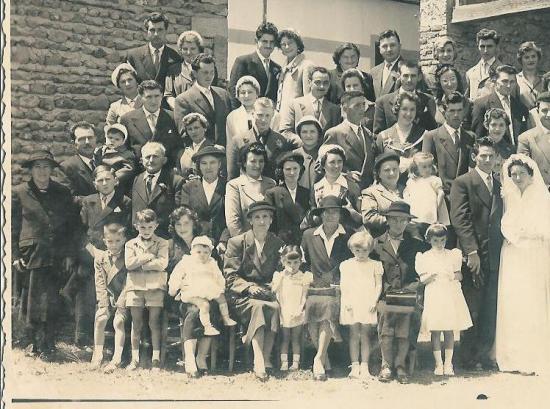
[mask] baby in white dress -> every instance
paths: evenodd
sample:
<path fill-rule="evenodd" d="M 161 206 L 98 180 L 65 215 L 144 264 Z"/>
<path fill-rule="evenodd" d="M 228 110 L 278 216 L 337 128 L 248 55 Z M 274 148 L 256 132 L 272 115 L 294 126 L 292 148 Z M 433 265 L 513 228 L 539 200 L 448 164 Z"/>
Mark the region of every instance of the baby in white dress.
<path fill-rule="evenodd" d="M 340 273 L 340 287 L 341 295 L 340 324 L 350 326 L 350 342 L 349 346 L 352 365 L 349 377 L 354 378 L 360 377 L 364 379 L 369 378 L 368 362 L 370 353 L 369 334 L 377 323 L 377 303 L 381 293 L 382 287 L 383 266 L 381 262 L 370 259 L 369 256 L 374 246 L 374 240 L 368 232 L 362 231 L 353 234 L 348 241 L 348 246 L 355 257 L 342 262 L 339 267 Z M 361 352 L 361 364 L 359 364 L 359 356 Z"/>
<path fill-rule="evenodd" d="M 224 326 L 233 326 L 237 323 L 230 318 L 226 299 L 224 294 L 225 288 L 225 280 L 216 262 L 211 256 L 213 245 L 210 239 L 205 236 L 198 236 L 191 242 L 191 254 L 183 256 L 179 263 L 175 266 L 168 283 L 168 294 L 185 303 L 195 304 L 199 309 L 199 319 L 204 328 L 204 335 L 211 336 L 219 335 L 219 331 L 210 323 L 210 308 L 209 301 L 214 300 L 218 303 Z"/>
<path fill-rule="evenodd" d="M 271 285 L 271 289 L 275 294 L 280 307 L 280 314 L 282 331 L 281 352 L 281 370 L 299 370 L 301 339 L 305 315 L 304 314 L 307 291 L 313 280 L 313 274 L 310 272 L 303 272 L 299 269 L 302 262 L 302 251 L 299 245 L 285 245 L 281 251 L 281 263 L 285 270 L 274 273 Z M 288 355 L 290 340 L 292 341 L 292 367 L 288 366 L 289 359 Z"/>

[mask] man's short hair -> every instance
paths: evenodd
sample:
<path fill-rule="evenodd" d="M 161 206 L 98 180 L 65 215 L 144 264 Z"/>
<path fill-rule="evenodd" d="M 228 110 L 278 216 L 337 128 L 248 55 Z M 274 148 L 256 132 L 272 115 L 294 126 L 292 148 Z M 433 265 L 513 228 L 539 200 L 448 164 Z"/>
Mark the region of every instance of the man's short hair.
<path fill-rule="evenodd" d="M 192 70 L 197 71 L 201 70 L 200 69 L 200 65 L 201 63 L 206 64 L 214 64 L 215 66 L 215 61 L 214 57 L 210 54 L 206 53 L 199 53 L 193 60 L 191 64 L 191 66 Z"/>
<path fill-rule="evenodd" d="M 539 94 L 536 101 L 538 106 L 541 102 L 550 103 L 550 92 L 546 91 Z"/>
<path fill-rule="evenodd" d="M 442 99 L 442 105 L 444 110 L 446 110 L 450 104 L 454 104 L 461 103 L 464 107 L 466 100 L 466 99 L 460 92 L 456 91 L 455 91 L 448 95 L 444 95 Z"/>
<path fill-rule="evenodd" d="M 75 133 L 78 128 L 89 129 L 93 132 L 95 137 L 95 129 L 94 125 L 86 121 L 80 121 L 75 123 L 69 127 L 69 133 L 72 141 L 74 142 L 75 140 Z"/>
<path fill-rule="evenodd" d="M 156 222 L 157 220 L 157 216 L 154 210 L 148 208 L 137 212 L 135 216 L 135 224 L 144 223 Z"/>
<path fill-rule="evenodd" d="M 138 92 L 140 96 L 144 96 L 143 95 L 146 90 L 159 90 L 162 94 L 162 90 L 163 91 L 161 86 L 157 81 L 153 80 L 143 80 L 138 86 Z"/>
<path fill-rule="evenodd" d="M 263 108 L 269 108 L 273 110 L 274 109 L 274 105 L 272 100 L 266 97 L 261 97 L 255 100 L 254 105 L 253 104 L 254 109 Z"/>
<path fill-rule="evenodd" d="M 144 153 L 149 150 L 156 150 L 161 152 L 163 156 L 166 156 L 166 148 L 161 144 L 162 143 L 149 141 L 144 144 L 141 148 L 141 155 L 144 156 Z"/>
<path fill-rule="evenodd" d="M 323 74 L 330 75 L 329 71 L 324 67 L 320 66 L 314 66 L 310 71 L 308 75 L 308 79 L 311 81 L 313 77 L 313 74 L 317 72 L 321 72 Z"/>
<path fill-rule="evenodd" d="M 260 24 L 256 30 L 255 35 L 256 40 L 258 40 L 265 34 L 269 34 L 274 36 L 274 40 L 277 41 L 278 35 L 278 29 L 275 24 L 274 24 L 270 22 L 264 22 Z"/>
<path fill-rule="evenodd" d="M 380 42 L 384 39 L 395 37 L 397 40 L 399 44 L 400 42 L 400 38 L 396 30 L 390 29 L 389 29 L 380 33 L 378 37 L 378 42 Z"/>
<path fill-rule="evenodd" d="M 98 165 L 94 170 L 92 174 L 94 181 L 98 175 L 103 172 L 107 172 L 111 174 L 114 177 L 112 178 L 116 178 L 116 173 L 115 169 L 108 165 L 105 165 L 101 164 L 103 165 Z"/>
<path fill-rule="evenodd" d="M 493 40 L 498 46 L 500 39 L 500 37 L 496 31 L 492 29 L 482 28 L 476 35 L 476 44 L 479 44 L 480 40 Z"/>
<path fill-rule="evenodd" d="M 359 91 L 345 91 L 342 96 L 340 101 L 342 106 L 347 106 L 352 99 L 354 98 L 361 97 L 365 98 L 365 96 L 363 92 Z"/>
<path fill-rule="evenodd" d="M 503 64 L 498 66 L 494 69 L 491 70 L 490 74 L 491 80 L 495 80 L 499 78 L 500 73 L 505 73 L 511 75 L 516 75 L 518 72 L 514 66 L 508 65 Z"/>
<path fill-rule="evenodd" d="M 125 239 L 126 232 L 126 228 L 122 225 L 120 223 L 112 222 L 104 225 L 103 230 L 103 237 L 106 238 L 112 236 L 120 236 Z"/>
<path fill-rule="evenodd" d="M 472 150 L 472 152 L 476 157 L 481 147 L 489 147 L 495 150 L 495 142 L 491 139 L 488 137 L 483 137 L 475 140 Z"/>
<path fill-rule="evenodd" d="M 163 13 L 159 12 L 151 12 L 144 20 L 144 27 L 146 31 L 149 27 L 149 22 L 154 23 L 163 22 L 164 24 L 165 29 L 167 29 L 169 25 L 169 22 L 167 18 Z"/>
<path fill-rule="evenodd" d="M 417 60 L 400 60 L 398 64 L 398 69 L 400 74 L 403 67 L 406 67 L 410 69 L 417 69 L 419 75 L 423 74 L 422 73 L 421 68 Z"/>

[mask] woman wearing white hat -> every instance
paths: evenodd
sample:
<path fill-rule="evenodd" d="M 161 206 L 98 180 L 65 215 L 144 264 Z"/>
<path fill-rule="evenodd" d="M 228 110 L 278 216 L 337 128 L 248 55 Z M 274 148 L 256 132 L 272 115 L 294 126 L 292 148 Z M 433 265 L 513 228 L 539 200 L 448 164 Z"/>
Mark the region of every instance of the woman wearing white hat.
<path fill-rule="evenodd" d="M 129 63 L 122 63 L 115 68 L 111 76 L 111 80 L 114 86 L 120 89 L 123 95 L 122 98 L 116 101 L 111 104 L 107 114 L 106 123 L 110 125 L 119 122 L 122 115 L 133 110 L 141 107 L 142 105 L 140 97 L 138 94 L 138 85 L 140 81 L 134 68 Z"/>

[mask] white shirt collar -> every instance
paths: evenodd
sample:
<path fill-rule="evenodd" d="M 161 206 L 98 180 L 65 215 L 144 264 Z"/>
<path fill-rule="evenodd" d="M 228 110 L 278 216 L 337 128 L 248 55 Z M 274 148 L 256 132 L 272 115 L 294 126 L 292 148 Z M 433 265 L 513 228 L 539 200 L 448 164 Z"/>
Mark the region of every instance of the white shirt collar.
<path fill-rule="evenodd" d="M 347 125 L 351 127 L 351 128 L 357 136 L 358 135 L 359 125 L 351 123 L 348 119 L 345 119 L 344 121 Z"/>
<path fill-rule="evenodd" d="M 495 61 L 496 61 L 496 57 L 492 57 L 489 61 L 485 61 L 482 59 L 480 60 L 481 64 L 487 66 L 485 67 L 489 67 L 492 66 Z"/>
<path fill-rule="evenodd" d="M 500 93 L 495 89 L 495 93 L 496 93 L 498 97 L 501 101 L 504 100 L 510 101 L 510 96 L 505 96 Z"/>
<path fill-rule="evenodd" d="M 312 104 L 317 100 L 319 100 L 321 102 L 321 106 L 325 97 L 324 96 L 320 98 L 318 98 L 314 97 L 312 93 L 310 92 L 308 95 L 312 103 Z"/>
<path fill-rule="evenodd" d="M 153 183 L 157 180 L 160 175 L 161 171 L 160 169 L 159 171 L 153 174 Z M 146 180 L 150 174 L 148 172 L 144 172 L 144 176 L 143 179 Z"/>
<path fill-rule="evenodd" d="M 265 57 L 260 53 L 258 49 L 256 49 L 256 53 L 258 56 L 263 65 L 266 63 L 263 61 L 267 58 L 268 61 L 271 61 L 270 57 Z"/>
<path fill-rule="evenodd" d="M 198 82 L 195 82 L 196 87 L 204 94 L 211 94 L 211 88 L 206 88 L 198 84 Z"/>
<path fill-rule="evenodd" d="M 388 62 L 384 61 L 384 68 L 387 69 L 392 70 L 397 62 L 398 62 L 399 58 L 399 55 L 393 62 L 389 63 L 390 65 L 388 69 Z"/>
<path fill-rule="evenodd" d="M 258 183 L 262 181 L 262 175 L 257 179 L 255 179 L 251 177 L 245 173 L 243 175 L 247 180 L 248 183 Z"/>
<path fill-rule="evenodd" d="M 152 57 L 154 56 L 154 51 L 155 53 L 156 48 L 151 45 L 151 43 L 149 43 L 149 50 Z M 162 56 L 163 51 L 165 46 L 164 45 L 158 49 L 159 51 L 159 58 L 163 57 Z"/>
<path fill-rule="evenodd" d="M 341 175 L 336 179 L 334 183 L 330 184 L 325 175 L 321 181 L 324 185 L 339 185 L 347 189 L 348 188 L 348 184 L 347 180 L 343 174 L 339 174 Z"/>
<path fill-rule="evenodd" d="M 340 224 L 339 224 L 337 229 L 336 230 L 330 238 L 327 238 L 327 237 L 323 228 L 323 227 L 322 223 L 314 232 L 313 234 L 316 235 L 321 236 L 325 241 L 332 240 L 341 235 L 345 234 L 346 232 L 342 225 Z"/>
<path fill-rule="evenodd" d="M 112 192 L 106 196 L 99 194 L 100 200 L 102 201 L 102 205 L 103 203 L 108 204 L 112 199 L 114 197 L 115 191 Z"/>
<path fill-rule="evenodd" d="M 147 119 L 149 119 L 149 115 L 152 114 L 154 114 L 157 119 L 158 119 L 160 112 L 160 107 L 157 111 L 153 112 L 149 112 L 143 105 L 143 110 L 145 114 Z"/>
<path fill-rule="evenodd" d="M 444 126 L 447 131 L 451 136 L 453 140 L 454 140 L 456 136 L 456 132 L 460 132 L 460 128 L 458 129 L 456 129 L 452 127 L 446 122 L 444 122 Z"/>

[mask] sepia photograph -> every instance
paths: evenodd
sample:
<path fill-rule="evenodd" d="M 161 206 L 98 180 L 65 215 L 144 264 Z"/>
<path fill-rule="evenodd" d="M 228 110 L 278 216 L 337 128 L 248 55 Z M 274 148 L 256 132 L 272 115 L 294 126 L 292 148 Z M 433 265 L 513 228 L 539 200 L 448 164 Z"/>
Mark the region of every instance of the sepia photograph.
<path fill-rule="evenodd" d="M 550 383 L 550 0 L 2 0 L 2 139 L 1 407 L 9 409 L 198 408 L 326 408 L 345 407 L 537 408 L 547 406 Z"/>

